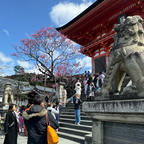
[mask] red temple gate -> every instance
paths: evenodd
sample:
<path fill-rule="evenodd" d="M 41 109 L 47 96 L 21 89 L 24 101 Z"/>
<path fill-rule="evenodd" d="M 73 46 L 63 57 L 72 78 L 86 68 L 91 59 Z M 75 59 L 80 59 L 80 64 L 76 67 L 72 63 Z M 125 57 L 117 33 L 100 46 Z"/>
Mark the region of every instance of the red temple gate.
<path fill-rule="evenodd" d="M 143 17 L 144 19 L 144 0 L 97 0 L 96 2 L 89 7 L 83 12 L 71 21 L 65 25 L 61 27 L 57 28 L 58 31 L 66 36 L 73 41 L 81 45 L 81 53 L 82 53 L 92 58 L 92 71 L 93 73 L 97 72 L 96 69 L 96 65 L 95 61 L 101 57 L 105 56 L 105 62 L 107 67 L 108 63 L 108 58 L 110 50 L 114 41 L 113 36 L 115 32 L 113 28 L 115 23 L 116 24 L 123 20 L 123 17 L 128 16 L 139 15 Z"/>

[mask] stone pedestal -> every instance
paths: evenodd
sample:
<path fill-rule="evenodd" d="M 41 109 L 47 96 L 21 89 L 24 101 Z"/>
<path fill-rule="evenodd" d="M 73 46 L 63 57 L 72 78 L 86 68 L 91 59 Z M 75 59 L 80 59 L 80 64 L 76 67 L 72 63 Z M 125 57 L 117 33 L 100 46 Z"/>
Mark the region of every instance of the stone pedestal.
<path fill-rule="evenodd" d="M 7 111 L 8 111 L 9 105 L 3 105 L 1 102 L 0 105 L 0 114 L 1 118 L 0 123 L 0 135 L 4 133 L 4 128 L 3 125 L 4 127 L 4 122 Z"/>
<path fill-rule="evenodd" d="M 131 100 L 112 100 L 102 101 L 84 102 L 82 108 L 82 110 L 88 114 L 92 119 L 93 120 L 92 137 L 92 143 L 95 144 L 143 144 L 144 142 L 144 136 L 143 138 L 144 130 L 144 99 L 135 99 Z"/>
<path fill-rule="evenodd" d="M 93 144 L 103 144 L 103 122 L 95 119 L 93 119 L 92 133 L 92 140 Z"/>

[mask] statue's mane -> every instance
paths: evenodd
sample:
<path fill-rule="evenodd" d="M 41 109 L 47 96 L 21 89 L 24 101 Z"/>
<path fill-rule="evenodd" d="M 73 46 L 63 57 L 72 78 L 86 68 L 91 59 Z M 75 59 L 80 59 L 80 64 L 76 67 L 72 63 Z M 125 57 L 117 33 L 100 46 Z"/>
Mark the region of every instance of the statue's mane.
<path fill-rule="evenodd" d="M 143 25 L 144 27 L 143 19 L 139 16 L 128 16 L 123 23 L 115 25 L 115 27 L 114 28 L 117 33 L 114 38 L 115 39 L 114 46 L 115 47 L 121 47 L 123 46 L 136 44 L 140 46 L 144 46 L 144 29 Z"/>

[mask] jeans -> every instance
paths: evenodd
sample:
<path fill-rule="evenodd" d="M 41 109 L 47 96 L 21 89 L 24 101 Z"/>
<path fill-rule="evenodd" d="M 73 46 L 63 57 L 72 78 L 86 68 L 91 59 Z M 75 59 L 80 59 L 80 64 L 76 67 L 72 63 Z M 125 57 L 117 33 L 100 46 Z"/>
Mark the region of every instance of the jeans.
<path fill-rule="evenodd" d="M 75 121 L 76 123 L 80 123 L 80 109 L 75 109 Z"/>
<path fill-rule="evenodd" d="M 72 96 L 71 103 L 73 103 L 73 98 Z"/>
<path fill-rule="evenodd" d="M 56 115 L 56 119 L 58 123 L 59 122 L 61 111 L 62 113 L 63 107 L 62 105 L 59 105 L 59 114 L 54 114 Z"/>

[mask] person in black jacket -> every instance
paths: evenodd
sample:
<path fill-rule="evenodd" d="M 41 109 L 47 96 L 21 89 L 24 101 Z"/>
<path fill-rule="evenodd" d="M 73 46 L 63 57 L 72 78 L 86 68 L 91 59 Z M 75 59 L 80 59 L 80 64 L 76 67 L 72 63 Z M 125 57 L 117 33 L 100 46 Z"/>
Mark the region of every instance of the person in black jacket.
<path fill-rule="evenodd" d="M 80 105 L 81 103 L 80 96 L 75 96 L 74 98 L 74 102 L 75 116 L 75 123 L 76 125 L 80 125 Z"/>
<path fill-rule="evenodd" d="M 7 113 L 5 121 L 4 126 L 5 137 L 4 144 L 17 144 L 17 139 L 19 127 L 18 129 L 18 123 L 16 117 L 16 115 L 14 111 L 16 111 L 16 105 L 14 104 L 10 104 L 9 106 L 8 113 Z"/>
<path fill-rule="evenodd" d="M 46 117 L 47 111 L 44 106 L 43 101 L 44 103 L 44 99 L 40 96 L 37 94 L 36 94 L 33 101 L 33 106 L 27 111 L 23 113 L 23 115 L 26 127 L 27 127 L 28 135 L 28 143 L 26 144 L 47 144 L 47 126 Z M 59 128 L 58 127 L 58 124 L 56 120 L 54 118 L 50 112 L 48 112 L 48 118 L 50 122 L 50 125 L 55 129 Z"/>

